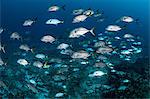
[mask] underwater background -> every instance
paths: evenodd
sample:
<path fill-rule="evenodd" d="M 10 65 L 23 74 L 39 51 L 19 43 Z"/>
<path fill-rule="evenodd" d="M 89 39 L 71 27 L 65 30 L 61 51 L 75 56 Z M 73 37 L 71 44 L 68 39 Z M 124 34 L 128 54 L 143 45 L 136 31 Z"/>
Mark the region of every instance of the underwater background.
<path fill-rule="evenodd" d="M 149 91 L 150 88 L 149 83 L 149 40 L 149 0 L 1 0 L 0 2 L 1 8 L 0 19 L 1 27 L 5 29 L 1 36 L 1 42 L 5 47 L 6 54 L 1 52 L 1 58 L 6 62 L 7 66 L 0 66 L 0 97 L 6 97 L 18 99 L 23 98 L 56 98 L 57 95 L 65 99 L 73 99 L 75 98 L 80 99 L 103 98 L 101 99 L 110 98 L 114 98 L 118 99 L 123 98 L 150 98 Z M 117 72 L 115 73 L 108 69 L 107 71 L 109 75 L 105 77 L 99 79 L 93 78 L 92 79 L 87 77 L 89 73 L 99 69 L 91 67 L 90 64 L 83 66 L 78 65 L 74 67 L 68 67 L 58 72 L 63 71 L 61 78 L 54 78 L 60 64 L 66 65 L 70 66 L 69 61 L 72 59 L 67 56 L 61 56 L 57 50 L 55 49 L 60 42 L 64 42 L 72 45 L 74 50 L 81 50 L 82 44 L 89 40 L 90 42 L 94 39 L 92 35 L 88 34 L 85 38 L 81 38 L 73 40 L 68 38 L 69 32 L 75 28 L 84 26 L 89 29 L 95 28 L 94 32 L 97 37 L 99 33 L 104 33 L 107 26 L 111 24 L 117 24 L 114 22 L 123 16 L 131 16 L 134 18 L 139 20 L 138 24 L 133 22 L 128 28 L 123 31 L 125 33 L 132 33 L 135 37 L 139 36 L 142 43 L 139 48 L 142 48 L 142 52 L 133 58 L 136 58 L 131 62 L 123 61 L 113 60 L 115 65 L 114 67 Z M 25 58 L 31 62 L 38 61 L 32 57 L 39 53 L 47 54 L 50 59 L 57 59 L 49 64 L 55 67 L 53 68 L 40 69 L 33 66 L 23 67 L 25 66 L 20 66 L 16 63 L 17 59 L 21 58 Z M 92 17 L 84 22 L 73 24 L 72 21 L 75 15 L 72 15 L 72 11 L 79 8 L 84 9 L 101 10 L 104 14 L 104 22 L 97 22 L 98 18 L 94 18 Z M 50 34 L 57 38 L 59 41 L 52 45 L 46 44 L 40 41 L 41 37 L 48 34 Z M 64 23 L 56 26 L 54 25 L 46 25 L 45 22 L 51 18 L 56 18 L 64 20 Z M 18 48 L 20 44 L 28 44 L 34 48 L 34 54 L 22 51 Z M 52 13 L 48 12 L 48 8 L 53 5 L 64 6 L 65 4 L 65 9 L 57 12 Z M 18 32 L 24 38 L 22 41 L 14 40 L 10 39 L 10 35 L 14 32 Z M 26 27 L 22 26 L 23 22 L 27 19 L 36 19 L 36 22 L 30 27 Z M 87 61 L 93 63 L 96 59 L 92 58 Z M 71 64 L 71 65 L 76 64 L 82 60 L 77 61 Z M 74 73 L 74 68 L 80 70 Z M 118 33 L 117 36 L 121 36 L 123 35 Z M 57 58 L 65 59 L 63 61 Z M 34 83 L 30 81 L 34 79 Z"/>

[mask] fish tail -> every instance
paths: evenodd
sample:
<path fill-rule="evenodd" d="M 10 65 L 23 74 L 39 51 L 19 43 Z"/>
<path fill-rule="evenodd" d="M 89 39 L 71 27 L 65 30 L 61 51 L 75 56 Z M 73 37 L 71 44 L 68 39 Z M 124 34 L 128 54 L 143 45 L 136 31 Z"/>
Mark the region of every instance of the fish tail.
<path fill-rule="evenodd" d="M 64 5 L 61 7 L 63 10 L 67 10 L 65 9 L 66 5 Z"/>
<path fill-rule="evenodd" d="M 4 48 L 3 46 L 2 49 L 3 53 L 7 53 L 6 52 Z"/>
<path fill-rule="evenodd" d="M 29 50 L 33 53 L 34 53 L 34 50 L 32 49 Z"/>
<path fill-rule="evenodd" d="M 94 26 L 90 31 L 90 32 L 94 37 L 95 35 L 94 31 L 95 27 Z"/>

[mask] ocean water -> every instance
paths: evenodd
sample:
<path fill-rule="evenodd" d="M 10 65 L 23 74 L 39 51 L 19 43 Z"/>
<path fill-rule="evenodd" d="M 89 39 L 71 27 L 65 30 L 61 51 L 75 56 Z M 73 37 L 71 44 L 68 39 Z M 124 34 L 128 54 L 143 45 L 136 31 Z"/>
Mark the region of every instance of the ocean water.
<path fill-rule="evenodd" d="M 0 97 L 21 98 L 55 98 L 57 93 L 64 93 L 61 97 L 65 99 L 70 98 L 70 99 L 79 98 L 88 98 L 86 99 L 96 98 L 148 98 L 150 95 L 148 94 L 149 90 L 149 45 L 149 0 L 0 0 L 1 10 L 1 16 L 0 21 L 1 25 L 4 29 L 4 31 L 1 35 L 1 41 L 2 45 L 4 45 L 6 53 L 1 52 L 1 56 L 2 60 L 6 63 L 6 66 L 1 66 L 0 69 L 0 85 L 3 86 L 0 90 Z M 142 48 L 142 52 L 132 57 L 134 59 L 130 62 L 126 61 L 122 61 L 117 53 L 117 58 L 113 58 L 113 56 L 105 55 L 111 59 L 104 62 L 107 63 L 112 62 L 114 65 L 113 69 L 109 67 L 102 69 L 93 67 L 93 63 L 98 59 L 91 56 L 88 60 L 74 60 L 70 57 L 65 55 L 61 55 L 59 51 L 56 50 L 56 47 L 61 43 L 67 43 L 73 46 L 70 48 L 75 51 L 82 50 L 86 50 L 88 49 L 83 47 L 83 43 L 90 42 L 97 40 L 99 34 L 102 33 L 103 35 L 107 34 L 105 30 L 107 26 L 112 24 L 117 24 L 122 26 L 127 25 L 126 29 L 119 32 L 115 34 L 115 36 L 118 36 L 122 38 L 124 34 L 130 33 L 135 37 L 140 37 L 140 39 L 134 39 L 142 43 L 138 48 Z M 79 23 L 73 24 L 72 21 L 75 16 L 72 13 L 72 11 L 80 8 L 86 10 L 90 8 L 95 11 L 98 10 L 105 14 L 101 17 L 94 17 L 92 16 L 85 21 Z M 68 38 L 70 31 L 79 27 L 84 27 L 91 30 L 94 26 L 94 32 L 96 36 L 94 37 L 90 33 L 83 37 L 72 39 Z M 49 63 L 50 67 L 46 69 L 34 67 L 32 64 L 35 61 L 40 61 L 44 64 L 46 60 L 39 60 L 35 59 L 35 54 L 42 53 L 48 56 L 48 61 L 53 58 L 58 60 Z M 128 25 L 123 23 L 115 23 L 123 16 L 132 16 L 135 20 L 139 20 L 138 23 L 134 22 Z M 53 44 L 47 44 L 40 41 L 42 36 L 50 34 L 58 40 Z M 97 78 L 90 78 L 88 75 L 93 72 L 99 70 L 106 71 L 108 75 Z M 51 18 L 56 18 L 64 21 L 64 24 L 52 25 L 46 25 L 45 22 Z M 23 51 L 18 48 L 22 44 L 27 44 L 33 48 L 34 53 L 28 52 Z M 23 40 L 14 40 L 10 39 L 10 35 L 14 32 L 18 32 L 22 36 Z M 25 27 L 21 24 L 28 19 L 36 19 L 36 21 L 31 27 Z M 65 6 L 65 10 L 61 9 L 55 12 L 48 12 L 48 7 L 55 5 L 60 7 Z M 21 58 L 25 58 L 30 63 L 29 66 L 20 66 L 16 61 Z M 67 65 L 66 71 L 59 67 L 60 63 L 62 65 L 68 64 Z M 83 61 L 89 62 L 90 63 L 83 66 L 77 64 Z M 104 21 L 100 22 L 96 21 L 101 18 L 104 18 Z M 114 35 L 107 36 L 110 39 L 114 37 Z M 91 50 L 92 55 L 96 53 Z M 60 72 L 65 71 L 65 72 L 59 74 L 58 71 Z M 35 83 L 31 82 L 31 79 L 35 81 Z M 60 77 L 55 77 L 55 75 L 59 75 Z M 74 69 L 78 69 L 75 73 Z M 122 82 L 130 80 L 126 83 Z M 115 70 L 115 73 L 110 71 Z M 96 54 L 97 58 L 99 54 Z M 73 63 L 69 62 L 73 60 Z M 56 81 L 61 78 L 61 80 Z M 128 46 L 128 43 L 125 44 Z M 87 46 L 90 47 L 90 44 Z M 62 80 L 64 76 L 64 80 Z"/>

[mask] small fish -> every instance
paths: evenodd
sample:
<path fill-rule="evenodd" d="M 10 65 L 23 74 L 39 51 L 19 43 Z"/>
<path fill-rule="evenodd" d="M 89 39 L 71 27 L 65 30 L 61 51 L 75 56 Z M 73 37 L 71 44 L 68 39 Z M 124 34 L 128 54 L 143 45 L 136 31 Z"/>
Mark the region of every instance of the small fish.
<path fill-rule="evenodd" d="M 134 21 L 134 19 L 132 17 L 128 16 L 123 16 L 121 19 L 121 21 L 128 23 L 130 23 Z"/>
<path fill-rule="evenodd" d="M 96 21 L 98 22 L 102 22 L 106 19 L 105 18 L 101 18 Z"/>
<path fill-rule="evenodd" d="M 47 36 L 43 36 L 41 39 L 42 42 L 49 43 L 53 43 L 55 40 L 55 38 L 50 35 L 45 35 Z"/>
<path fill-rule="evenodd" d="M 55 97 L 55 98 L 59 98 L 65 96 L 63 95 L 65 94 L 60 92 L 56 94 Z"/>
<path fill-rule="evenodd" d="M 114 50 L 110 47 L 106 46 L 105 47 L 101 47 L 97 49 L 96 53 L 107 54 L 113 51 Z"/>
<path fill-rule="evenodd" d="M 85 15 L 79 15 L 74 18 L 72 23 L 77 23 L 85 21 L 87 18 L 87 16 Z"/>
<path fill-rule="evenodd" d="M 0 30 L 0 34 L 1 34 L 5 31 L 4 30 L 1 26 Z"/>
<path fill-rule="evenodd" d="M 62 49 L 66 49 L 70 46 L 68 44 L 62 43 L 56 48 L 62 50 Z"/>
<path fill-rule="evenodd" d="M 98 17 L 102 15 L 101 13 L 98 13 L 94 15 L 94 17 Z"/>
<path fill-rule="evenodd" d="M 29 84 L 27 84 L 27 87 L 35 93 L 38 93 L 38 91 L 33 85 Z"/>
<path fill-rule="evenodd" d="M 81 59 L 79 58 L 83 59 L 87 59 L 90 55 L 89 53 L 83 50 L 80 50 L 82 51 L 74 52 L 71 57 L 71 58 L 78 59 L 78 58 Z"/>
<path fill-rule="evenodd" d="M 104 73 L 103 71 L 95 71 L 94 73 L 87 75 L 90 77 L 100 77 L 108 73 Z"/>
<path fill-rule="evenodd" d="M 43 59 L 47 58 L 47 56 L 43 54 L 36 54 L 35 57 L 39 59 Z"/>
<path fill-rule="evenodd" d="M 44 67 L 43 66 L 43 62 L 42 64 L 40 61 L 35 61 L 34 63 L 33 61 L 33 66 L 40 68 Z"/>
<path fill-rule="evenodd" d="M 107 31 L 114 32 L 120 31 L 122 28 L 120 26 L 114 25 L 109 25 L 106 29 Z"/>
<path fill-rule="evenodd" d="M 105 63 L 101 62 L 96 62 L 94 65 L 94 67 L 98 67 L 102 68 L 107 66 Z"/>
<path fill-rule="evenodd" d="M 89 8 L 89 9 L 82 13 L 85 15 L 88 16 L 92 16 L 94 13 L 94 11 Z"/>
<path fill-rule="evenodd" d="M 117 36 L 116 35 L 115 39 L 120 40 L 121 38 Z"/>
<path fill-rule="evenodd" d="M 83 13 L 85 11 L 82 9 L 75 9 L 77 10 L 73 10 L 73 15 L 78 15 Z"/>
<path fill-rule="evenodd" d="M 95 47 L 104 47 L 105 46 L 105 42 L 103 41 L 99 41 L 95 43 L 94 46 Z"/>
<path fill-rule="evenodd" d="M 29 64 L 27 60 L 23 59 L 18 59 L 17 62 L 19 64 L 25 66 Z"/>
<path fill-rule="evenodd" d="M 46 21 L 46 24 L 49 25 L 49 24 L 53 25 L 57 25 L 61 23 L 64 23 L 64 21 L 61 21 L 57 19 L 48 19 L 50 20 Z"/>
<path fill-rule="evenodd" d="M 129 50 L 123 50 L 122 49 L 121 54 L 126 55 L 132 54 L 133 53 Z"/>
<path fill-rule="evenodd" d="M 70 49 L 64 49 L 66 50 L 61 50 L 61 52 L 59 53 L 66 55 L 70 55 L 74 52 Z"/>
<path fill-rule="evenodd" d="M 94 15 L 94 17 L 99 17 L 103 15 L 104 13 L 105 12 L 101 12 L 100 13 L 99 8 Z"/>
<path fill-rule="evenodd" d="M 18 39 L 22 39 L 22 38 L 18 32 L 13 32 L 10 37 L 10 38 L 14 40 L 15 39 L 20 40 Z"/>
<path fill-rule="evenodd" d="M 3 47 L 0 41 L 0 51 L 3 51 L 1 52 L 6 53 L 4 46 Z"/>
<path fill-rule="evenodd" d="M 23 26 L 30 26 L 36 21 L 30 20 L 32 19 L 28 19 L 24 21 L 26 22 L 23 23 Z"/>
<path fill-rule="evenodd" d="M 126 34 L 122 37 L 127 38 L 134 38 L 134 36 L 130 34 Z"/>
<path fill-rule="evenodd" d="M 71 31 L 69 37 L 70 38 L 79 38 L 80 36 L 84 36 L 85 34 L 89 32 L 93 35 L 95 36 L 95 33 L 93 32 L 94 28 L 93 28 L 90 30 L 87 29 L 83 27 L 78 27 L 80 28 L 77 28 Z"/>
<path fill-rule="evenodd" d="M 51 12 L 55 12 L 61 9 L 65 10 L 65 5 L 61 7 L 57 6 L 58 5 L 54 5 L 50 7 L 49 7 L 48 11 Z"/>
<path fill-rule="evenodd" d="M 8 88 L 4 82 L 0 80 L 0 89 L 2 87 L 7 90 L 8 90 Z"/>
<path fill-rule="evenodd" d="M 0 66 L 6 65 L 5 64 L 0 56 Z"/>
<path fill-rule="evenodd" d="M 20 45 L 19 49 L 24 50 L 28 52 L 29 51 L 33 52 L 33 48 L 32 50 L 27 44 L 24 44 Z"/>

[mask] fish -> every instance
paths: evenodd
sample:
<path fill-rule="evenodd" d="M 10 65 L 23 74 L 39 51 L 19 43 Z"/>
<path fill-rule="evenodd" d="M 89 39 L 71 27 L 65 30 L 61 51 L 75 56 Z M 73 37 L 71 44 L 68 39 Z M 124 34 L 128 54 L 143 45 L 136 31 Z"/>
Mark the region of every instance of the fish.
<path fill-rule="evenodd" d="M 22 39 L 22 38 L 18 32 L 13 32 L 10 37 L 10 38 L 14 40 L 15 38 L 17 40 Z"/>
<path fill-rule="evenodd" d="M 47 58 L 47 56 L 43 54 L 36 54 L 35 57 L 39 59 L 43 59 Z"/>
<path fill-rule="evenodd" d="M 94 15 L 94 17 L 98 17 L 102 15 L 101 13 L 98 13 Z"/>
<path fill-rule="evenodd" d="M 97 22 L 102 22 L 106 19 L 105 18 L 101 18 L 96 21 Z"/>
<path fill-rule="evenodd" d="M 76 59 L 89 59 L 87 58 L 91 55 L 89 53 L 83 50 L 79 50 L 81 51 L 75 52 L 71 55 L 71 58 Z"/>
<path fill-rule="evenodd" d="M 61 52 L 60 53 L 64 55 L 70 55 L 74 52 L 70 49 L 64 49 L 66 50 L 61 50 Z"/>
<path fill-rule="evenodd" d="M 89 30 L 83 27 L 78 27 L 80 28 L 77 28 L 71 31 L 69 37 L 70 38 L 79 38 L 81 36 L 85 36 L 85 34 L 89 32 L 94 36 L 95 36 L 95 35 L 94 31 L 93 33 L 94 29 L 93 27 L 91 30 Z"/>
<path fill-rule="evenodd" d="M 122 16 L 120 20 L 124 22 L 129 23 L 133 22 L 134 20 L 132 17 L 128 16 L 123 16 L 123 18 Z"/>
<path fill-rule="evenodd" d="M 121 38 L 117 36 L 116 35 L 115 39 L 120 40 Z"/>
<path fill-rule="evenodd" d="M 56 25 L 64 23 L 64 21 L 61 21 L 57 19 L 48 19 L 50 20 L 46 21 L 46 24 L 48 25 L 52 24 L 50 25 Z"/>
<path fill-rule="evenodd" d="M 36 86 L 30 85 L 32 84 L 27 84 L 27 87 L 35 93 L 38 93 L 38 90 L 34 87 Z"/>
<path fill-rule="evenodd" d="M 98 67 L 102 68 L 107 66 L 105 63 L 101 62 L 96 62 L 94 65 L 94 67 Z"/>
<path fill-rule="evenodd" d="M 49 7 L 48 11 L 51 12 L 55 12 L 61 9 L 65 10 L 65 5 L 61 6 L 63 7 L 56 6 L 58 5 L 54 5 L 50 7 Z"/>
<path fill-rule="evenodd" d="M 6 53 L 4 46 L 3 47 L 0 41 L 0 51 L 3 51 L 1 52 Z"/>
<path fill-rule="evenodd" d="M 83 12 L 84 15 L 88 16 L 92 16 L 94 13 L 94 11 L 89 8 L 89 9 Z"/>
<path fill-rule="evenodd" d="M 80 15 L 76 16 L 73 20 L 72 23 L 77 23 L 85 21 L 88 17 L 85 15 Z"/>
<path fill-rule="evenodd" d="M 94 17 L 99 17 L 103 15 L 104 13 L 105 12 L 101 12 L 100 13 L 99 8 L 94 15 Z"/>
<path fill-rule="evenodd" d="M 47 36 L 43 36 L 41 39 L 42 42 L 48 43 L 52 43 L 56 40 L 53 36 L 49 35 L 45 35 Z"/>
<path fill-rule="evenodd" d="M 104 47 L 105 46 L 105 42 L 103 41 L 99 41 L 95 43 L 94 46 L 95 47 Z"/>
<path fill-rule="evenodd" d="M 55 98 L 59 98 L 64 96 L 64 93 L 60 92 L 56 94 L 55 97 Z"/>
<path fill-rule="evenodd" d="M 28 52 L 29 51 L 33 52 L 33 48 L 32 50 L 27 44 L 23 44 L 19 46 L 19 49 L 24 50 Z"/>
<path fill-rule="evenodd" d="M 28 19 L 24 21 L 26 22 L 23 23 L 23 26 L 28 27 L 26 26 L 30 26 L 36 21 L 30 20 L 32 19 Z"/>
<path fill-rule="evenodd" d="M 43 62 L 42 64 L 40 61 L 35 61 L 34 63 L 33 61 L 33 66 L 40 68 L 44 67 L 43 66 Z"/>
<path fill-rule="evenodd" d="M 121 54 L 126 55 L 132 54 L 132 51 L 128 50 L 123 50 L 122 49 Z"/>
<path fill-rule="evenodd" d="M 106 46 L 105 47 L 101 47 L 96 50 L 96 53 L 107 54 L 113 51 L 113 48 Z"/>
<path fill-rule="evenodd" d="M 70 46 L 69 45 L 65 43 L 62 43 L 56 48 L 62 50 L 62 49 L 66 49 Z"/>
<path fill-rule="evenodd" d="M 29 64 L 27 60 L 23 59 L 18 59 L 17 62 L 19 64 L 25 66 Z"/>
<path fill-rule="evenodd" d="M 1 34 L 5 31 L 4 30 L 1 26 L 0 30 L 0 34 Z"/>
<path fill-rule="evenodd" d="M 78 15 L 83 13 L 84 11 L 84 9 L 75 9 L 77 10 L 73 10 L 72 14 L 73 12 L 73 15 Z"/>
<path fill-rule="evenodd" d="M 5 64 L 0 56 L 0 66 L 6 65 Z"/>
<path fill-rule="evenodd" d="M 120 31 L 122 28 L 120 26 L 116 25 L 109 25 L 106 29 L 107 31 L 114 32 Z"/>
<path fill-rule="evenodd" d="M 134 38 L 134 36 L 130 34 L 126 34 L 122 37 L 125 38 Z"/>
<path fill-rule="evenodd" d="M 3 82 L 5 81 L 0 80 L 0 88 L 2 88 L 2 87 L 8 91 L 8 86 Z"/>
<path fill-rule="evenodd" d="M 90 77 L 100 77 L 108 73 L 104 73 L 103 71 L 95 71 L 94 73 L 87 75 Z"/>

